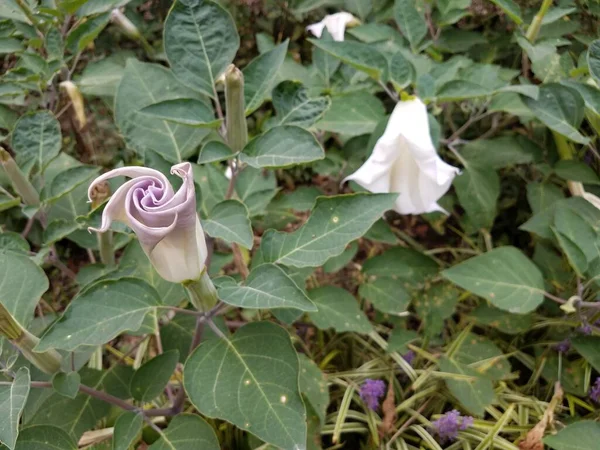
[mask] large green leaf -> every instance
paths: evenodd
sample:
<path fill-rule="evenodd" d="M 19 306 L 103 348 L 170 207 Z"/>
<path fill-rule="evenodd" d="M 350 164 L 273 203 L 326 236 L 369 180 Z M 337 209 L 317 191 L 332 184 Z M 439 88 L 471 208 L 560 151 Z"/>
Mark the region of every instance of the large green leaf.
<path fill-rule="evenodd" d="M 596 450 L 600 441 L 600 423 L 589 420 L 584 420 L 569 424 L 555 435 L 546 436 L 543 441 L 546 445 L 555 450 Z"/>
<path fill-rule="evenodd" d="M 586 144 L 590 141 L 578 131 L 584 116 L 584 102 L 580 94 L 575 90 L 569 87 L 556 83 L 549 83 L 541 86 L 539 96 L 537 100 L 525 96 L 521 97 L 524 102 L 539 120 L 551 129 L 576 142 L 582 144 Z"/>
<path fill-rule="evenodd" d="M 306 398 L 315 410 L 319 418 L 321 424 L 325 424 L 326 413 L 330 400 L 327 380 L 327 376 L 321 371 L 317 364 L 304 354 L 298 353 L 300 365 L 300 376 L 299 383 L 301 392 Z"/>
<path fill-rule="evenodd" d="M 24 172 L 29 173 L 34 169 L 41 171 L 59 154 L 62 143 L 62 139 L 59 122 L 50 111 L 39 111 L 24 115 L 16 122 L 12 135 L 12 147 L 14 151 L 17 162 Z"/>
<path fill-rule="evenodd" d="M 309 291 L 309 296 L 318 309 L 318 311 L 309 314 L 310 318 L 318 328 L 323 329 L 333 328 L 337 332 L 345 332 L 347 331 L 367 334 L 372 331 L 372 327 L 367 317 L 359 307 L 357 300 L 347 290 L 334 286 L 323 286 Z"/>
<path fill-rule="evenodd" d="M 371 302 L 375 308 L 382 312 L 392 314 L 398 314 L 406 312 L 411 297 L 404 287 L 404 281 L 386 277 L 380 277 L 370 282 L 364 283 L 359 286 L 359 292 L 360 296 Z"/>
<path fill-rule="evenodd" d="M 131 278 L 122 278 L 117 280 L 101 281 L 84 290 L 69 304 L 61 319 L 53 324 L 44 334 L 35 350 L 43 351 L 53 348 L 71 351 L 82 345 L 101 345 L 113 339 L 121 333 L 127 330 L 135 331 L 139 329 L 147 313 L 160 305 L 160 299 L 156 291 L 142 280 Z"/>
<path fill-rule="evenodd" d="M 284 233 L 269 229 L 262 237 L 261 248 L 264 261 L 273 262 L 296 267 L 314 267 L 324 264 L 329 258 L 342 254 L 348 243 L 362 236 L 384 212 L 392 207 L 397 194 L 353 194 L 318 198 L 310 217 L 302 227 L 291 233 Z"/>
<path fill-rule="evenodd" d="M 226 303 L 236 306 L 255 309 L 292 308 L 304 311 L 316 311 L 316 307 L 305 294 L 283 270 L 274 264 L 263 264 L 252 270 L 244 285 L 242 286 L 228 284 L 218 289 L 219 298 Z"/>
<path fill-rule="evenodd" d="M 483 416 L 485 412 L 485 408 L 491 404 L 495 397 L 492 381 L 475 370 L 446 357 L 441 357 L 439 364 L 440 371 L 458 375 L 472 377 L 472 379 L 460 379 L 446 378 L 445 381 L 449 390 L 456 399 L 471 413 L 479 417 Z"/>
<path fill-rule="evenodd" d="M 298 389 L 299 367 L 298 358 L 287 332 L 282 328 L 270 322 L 255 322 L 244 325 L 233 336 L 202 343 L 189 357 L 184 370 L 184 385 L 191 401 L 201 414 L 226 420 L 240 428 L 249 431 L 264 441 L 286 450 L 305 449 L 306 441 L 306 412 Z"/>
<path fill-rule="evenodd" d="M 395 0 L 394 5 L 394 17 L 402 33 L 408 40 L 413 51 L 413 53 L 427 33 L 427 24 L 422 14 L 417 10 L 414 0 Z"/>
<path fill-rule="evenodd" d="M 235 184 L 235 189 L 239 198 L 247 207 L 251 217 L 262 214 L 269 203 L 277 192 L 277 184 L 274 171 L 268 171 L 247 166 L 239 172 Z"/>
<path fill-rule="evenodd" d="M 206 103 L 200 100 L 191 98 L 178 98 L 176 99 L 171 99 L 152 104 L 141 109 L 141 113 L 166 121 L 194 127 L 209 128 L 217 128 L 222 121 L 215 119 L 214 112 Z"/>
<path fill-rule="evenodd" d="M 304 164 L 318 160 L 323 159 L 325 155 L 324 150 L 314 136 L 308 131 L 297 126 L 285 125 L 272 128 L 265 133 L 251 140 L 244 148 L 240 156 L 240 160 L 255 168 L 260 168 L 267 167 L 271 168 L 288 167 L 300 164 Z"/>
<path fill-rule="evenodd" d="M 49 288 L 49 283 L 44 271 L 37 266 L 28 256 L 10 251 L 0 251 L 0 302 L 22 326 L 27 327 L 32 320 L 35 307 L 39 301 L 41 296 Z"/>
<path fill-rule="evenodd" d="M 460 153 L 462 157 L 470 163 L 479 167 L 489 167 L 494 169 L 498 169 L 511 166 L 541 161 L 543 158 L 543 150 L 531 141 L 519 135 L 515 136 L 503 136 L 491 139 L 480 139 L 471 141 L 461 149 Z"/>
<path fill-rule="evenodd" d="M 211 211 L 207 219 L 202 221 L 203 228 L 207 234 L 213 237 L 222 239 L 229 243 L 234 242 L 239 244 L 250 250 L 253 245 L 253 234 L 247 208 L 244 204 L 237 200 L 225 200 L 214 207 Z"/>
<path fill-rule="evenodd" d="M 30 385 L 30 380 L 29 369 L 25 367 L 21 367 L 16 373 L 12 385 L 0 385 L 0 417 L 2 417 L 0 424 L 0 443 L 5 444 L 10 450 L 14 449 L 19 433 L 19 424 L 22 412 L 29 393 Z"/>
<path fill-rule="evenodd" d="M 492 341 L 485 337 L 477 335 L 473 333 L 469 333 L 454 356 L 455 360 L 460 363 L 469 365 L 472 368 L 476 369 L 479 373 L 495 380 L 500 380 L 509 375 L 511 371 L 511 366 L 503 352 Z"/>
<path fill-rule="evenodd" d="M 197 415 L 187 414 L 182 414 L 175 417 L 170 423 L 166 431 L 162 432 L 160 438 L 148 448 L 150 450 L 220 450 L 220 446 L 214 430 L 207 422 Z"/>
<path fill-rule="evenodd" d="M 239 37 L 233 19 L 225 9 L 213 1 L 207 0 L 177 0 L 173 5 L 165 22 L 164 29 L 164 40 L 165 52 L 170 65 L 176 77 L 188 86 L 214 98 L 216 96 L 215 85 L 216 80 L 232 61 L 239 47 Z"/>
<path fill-rule="evenodd" d="M 600 84 L 600 39 L 599 39 L 592 42 L 589 47 L 587 54 L 587 61 L 590 73 L 597 83 Z"/>
<path fill-rule="evenodd" d="M 462 174 L 457 177 L 454 181 L 454 185 L 458 197 L 461 204 L 465 210 L 470 223 L 477 229 L 484 228 L 491 228 L 496 217 L 497 213 L 497 203 L 500 193 L 500 179 L 496 171 L 487 167 L 480 167 L 472 164 L 468 164 Z"/>
<path fill-rule="evenodd" d="M 272 95 L 272 102 L 277 114 L 272 120 L 268 122 L 268 126 L 287 125 L 295 125 L 300 127 L 307 128 L 311 126 L 320 119 L 330 106 L 331 102 L 329 98 L 323 96 L 310 98 L 307 90 L 301 83 L 292 81 L 284 81 L 276 86 L 273 90 Z"/>
<path fill-rule="evenodd" d="M 55 176 L 52 181 L 42 193 L 42 197 L 45 202 L 53 202 L 58 200 L 72 191 L 82 184 L 85 183 L 98 173 L 99 169 L 97 166 L 85 165 L 81 165 L 69 168 Z"/>
<path fill-rule="evenodd" d="M 396 89 L 399 90 L 403 89 L 413 82 L 416 76 L 414 67 L 401 51 L 397 51 L 391 58 L 389 62 L 389 76 L 390 80 Z"/>
<path fill-rule="evenodd" d="M 158 118 L 141 112 L 141 110 L 151 105 L 169 100 L 186 99 L 193 95 L 187 87 L 178 82 L 171 71 L 157 64 L 143 63 L 133 59 L 129 59 L 117 91 L 115 101 L 115 121 L 129 146 L 141 156 L 148 150 L 152 150 L 159 154 L 172 163 L 178 163 L 191 156 L 209 131 L 208 129 L 190 127 Z"/>
<path fill-rule="evenodd" d="M 388 63 L 384 55 L 371 45 L 358 42 L 348 41 L 336 42 L 338 41 L 315 39 L 308 39 L 312 44 L 330 54 L 338 58 L 342 61 L 358 70 L 363 71 L 376 80 L 386 79 L 386 75 Z"/>
<path fill-rule="evenodd" d="M 597 371 L 600 371 L 600 337 L 596 336 L 577 336 L 576 338 L 572 339 L 572 343 L 577 352 L 583 356 L 588 363 Z"/>
<path fill-rule="evenodd" d="M 117 419 L 114 426 L 113 443 L 113 450 L 129 450 L 141 434 L 143 422 L 143 416 L 135 412 L 130 412 L 128 411 L 121 414 Z"/>
<path fill-rule="evenodd" d="M 422 328 L 427 337 L 432 338 L 438 335 L 443 331 L 445 320 L 452 316 L 455 311 L 458 300 L 458 289 L 449 283 L 438 283 L 431 285 L 427 283 L 422 291 L 419 291 L 413 295 L 413 306 L 417 315 L 422 320 Z"/>
<path fill-rule="evenodd" d="M 15 450 L 77 450 L 78 446 L 71 436 L 61 429 L 50 425 L 37 425 L 35 426 L 26 426 L 21 432 Z"/>
<path fill-rule="evenodd" d="M 385 114 L 385 110 L 380 100 L 374 96 L 364 91 L 360 91 L 342 96 L 332 97 L 331 106 L 320 121 L 315 124 L 315 128 L 322 130 L 340 133 L 349 136 L 357 136 L 373 132 L 380 120 L 384 118 Z"/>
<path fill-rule="evenodd" d="M 372 282 L 377 277 L 390 277 L 394 279 L 399 279 L 412 285 L 422 282 L 428 278 L 437 274 L 439 269 L 438 264 L 428 256 L 413 249 L 401 247 L 395 247 L 386 251 L 382 254 L 371 258 L 365 261 L 362 269 Z"/>
<path fill-rule="evenodd" d="M 286 40 L 281 44 L 255 58 L 243 71 L 244 81 L 245 113 L 249 115 L 261 106 L 268 96 L 273 86 L 280 67 L 284 60 L 287 51 L 289 40 Z"/>
<path fill-rule="evenodd" d="M 494 306 L 513 313 L 524 314 L 534 310 L 543 300 L 544 286 L 542 274 L 536 266 L 515 247 L 506 246 L 498 248 L 465 261 L 442 272 L 444 277 L 463 288 L 489 300 Z"/>
<path fill-rule="evenodd" d="M 59 372 L 54 375 L 52 379 L 52 386 L 56 392 L 64 396 L 69 398 L 74 399 L 78 393 L 80 386 L 81 379 L 79 374 L 76 372 L 65 373 L 63 372 Z"/>
<path fill-rule="evenodd" d="M 155 357 L 143 364 L 134 374 L 131 380 L 130 389 L 132 396 L 137 400 L 143 402 L 147 402 L 154 399 L 163 392 L 179 360 L 179 352 L 176 350 L 170 350 Z"/>

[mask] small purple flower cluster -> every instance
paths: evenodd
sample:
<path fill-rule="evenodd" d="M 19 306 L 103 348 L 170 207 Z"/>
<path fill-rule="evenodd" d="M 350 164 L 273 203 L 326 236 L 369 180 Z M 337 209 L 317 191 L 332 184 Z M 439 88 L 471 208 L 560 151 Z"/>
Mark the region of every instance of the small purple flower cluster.
<path fill-rule="evenodd" d="M 589 395 L 591 399 L 595 402 L 600 404 L 600 377 L 597 377 L 595 382 L 590 391 Z"/>
<path fill-rule="evenodd" d="M 555 350 L 556 350 L 560 353 L 566 353 L 570 350 L 571 346 L 571 344 L 568 338 L 554 345 Z"/>
<path fill-rule="evenodd" d="M 403 355 L 402 356 L 402 357 L 408 364 L 412 366 L 413 361 L 416 355 L 414 351 L 413 350 L 409 350 L 408 352 Z"/>
<path fill-rule="evenodd" d="M 473 417 L 467 416 L 461 416 L 458 410 L 453 410 L 446 413 L 436 421 L 432 422 L 432 430 L 439 438 L 442 443 L 449 440 L 451 441 L 456 439 L 459 431 L 462 431 L 473 425 L 474 420 Z"/>
<path fill-rule="evenodd" d="M 366 379 L 362 385 L 359 393 L 360 397 L 367 405 L 370 409 L 374 411 L 378 409 L 380 400 L 385 395 L 386 391 L 386 383 L 381 380 Z"/>

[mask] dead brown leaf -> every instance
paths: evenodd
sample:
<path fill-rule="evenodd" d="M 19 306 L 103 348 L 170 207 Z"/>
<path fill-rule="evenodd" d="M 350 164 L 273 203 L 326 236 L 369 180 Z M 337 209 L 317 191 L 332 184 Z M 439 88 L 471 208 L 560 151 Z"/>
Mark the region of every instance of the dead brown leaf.
<path fill-rule="evenodd" d="M 527 434 L 524 440 L 519 443 L 519 450 L 544 450 L 544 445 L 542 440 L 547 428 L 554 421 L 554 411 L 556 407 L 562 403 L 563 395 L 564 393 L 559 381 L 555 385 L 554 394 L 542 418 Z"/>

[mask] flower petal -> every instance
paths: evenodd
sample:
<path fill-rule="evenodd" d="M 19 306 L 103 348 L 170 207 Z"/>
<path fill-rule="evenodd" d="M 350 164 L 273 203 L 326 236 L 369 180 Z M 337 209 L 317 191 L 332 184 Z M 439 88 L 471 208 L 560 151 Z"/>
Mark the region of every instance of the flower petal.
<path fill-rule="evenodd" d="M 334 41 L 344 41 L 345 29 L 348 24 L 356 20 L 356 18 L 351 14 L 347 12 L 340 12 L 330 15 L 328 15 L 320 22 L 308 26 L 305 28 L 318 38 L 321 38 L 325 26 L 332 37 Z"/>

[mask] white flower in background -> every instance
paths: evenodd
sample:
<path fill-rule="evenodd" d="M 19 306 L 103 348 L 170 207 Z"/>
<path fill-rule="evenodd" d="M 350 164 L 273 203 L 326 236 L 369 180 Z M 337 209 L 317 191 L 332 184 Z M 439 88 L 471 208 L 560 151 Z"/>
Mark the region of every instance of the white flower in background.
<path fill-rule="evenodd" d="M 341 12 L 330 15 L 328 15 L 320 22 L 308 26 L 305 28 L 318 38 L 322 37 L 323 30 L 326 28 L 335 41 L 344 41 L 344 36 L 346 27 L 351 24 L 357 24 L 360 22 L 353 15 L 347 12 Z"/>
<path fill-rule="evenodd" d="M 343 181 L 352 180 L 373 193 L 399 193 L 394 210 L 401 214 L 418 214 L 439 211 L 446 212 L 436 203 L 449 189 L 459 169 L 444 162 L 438 155 L 431 139 L 426 106 L 420 99 L 402 101 L 397 104 L 390 118 L 384 133 L 377 142 L 370 157 L 358 170 Z"/>
<path fill-rule="evenodd" d="M 586 192 L 581 182 L 569 181 L 567 183 L 570 191 L 573 196 L 578 196 L 582 197 L 598 209 L 600 209 L 600 198 L 592 193 Z"/>
<path fill-rule="evenodd" d="M 125 223 L 135 232 L 144 251 L 161 277 L 169 281 L 179 283 L 191 280 L 198 280 L 204 273 L 207 250 L 204 234 L 196 210 L 195 191 L 191 164 L 186 162 L 175 165 L 171 168 L 171 173 L 183 179 L 183 186 L 175 193 L 168 179 L 160 172 L 146 167 L 125 167 L 112 170 L 95 179 L 89 187 L 88 194 L 90 198 L 95 187 L 100 183 L 111 178 L 124 176 L 132 178 L 117 189 L 110 199 L 103 212 L 101 227 L 92 231 L 103 232 L 108 230 L 113 220 Z"/>

